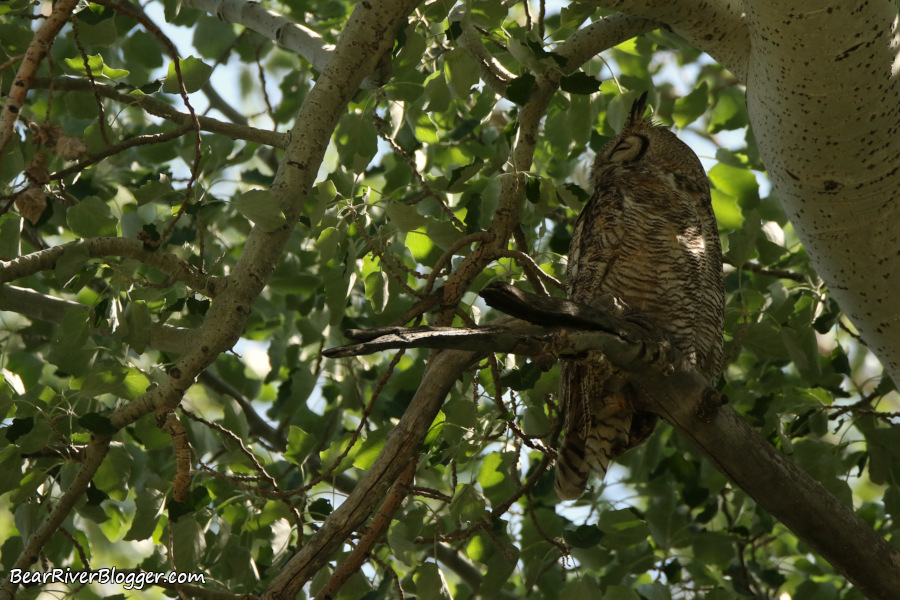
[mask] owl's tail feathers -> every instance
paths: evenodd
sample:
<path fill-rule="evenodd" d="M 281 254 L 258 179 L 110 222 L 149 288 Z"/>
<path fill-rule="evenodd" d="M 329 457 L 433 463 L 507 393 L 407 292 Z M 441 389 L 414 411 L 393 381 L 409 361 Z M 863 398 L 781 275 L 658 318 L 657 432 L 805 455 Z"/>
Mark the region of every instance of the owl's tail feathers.
<path fill-rule="evenodd" d="M 592 471 L 602 480 L 605 476 L 610 460 L 622 450 L 614 454 L 614 449 L 627 447 L 632 417 L 630 410 L 604 415 L 592 415 L 590 427 L 585 438 L 583 431 L 576 429 L 568 430 L 558 453 L 555 477 L 555 489 L 559 497 L 564 500 L 578 499 L 586 490 L 589 477 Z"/>

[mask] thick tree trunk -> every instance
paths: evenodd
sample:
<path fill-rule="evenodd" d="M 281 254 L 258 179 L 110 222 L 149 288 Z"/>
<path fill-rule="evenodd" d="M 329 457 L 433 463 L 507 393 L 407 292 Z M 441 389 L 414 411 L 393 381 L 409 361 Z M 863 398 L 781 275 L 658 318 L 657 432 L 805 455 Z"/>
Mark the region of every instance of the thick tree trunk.
<path fill-rule="evenodd" d="M 900 100 L 898 6 L 894 0 L 877 0 L 861 3 L 833 3 L 818 1 L 770 1 L 748 2 L 748 25 L 752 42 L 747 81 L 747 100 L 753 129 L 775 193 L 781 201 L 815 267 L 842 308 L 895 381 L 900 381 L 900 305 L 896 294 L 900 269 L 900 207 L 896 201 L 900 184 Z"/>

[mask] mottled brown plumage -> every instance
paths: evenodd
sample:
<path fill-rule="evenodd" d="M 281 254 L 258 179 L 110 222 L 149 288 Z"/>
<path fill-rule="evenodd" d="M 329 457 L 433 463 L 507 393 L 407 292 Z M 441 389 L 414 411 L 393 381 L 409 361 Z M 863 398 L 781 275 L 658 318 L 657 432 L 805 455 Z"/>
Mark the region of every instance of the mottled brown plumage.
<path fill-rule="evenodd" d="M 577 219 L 570 245 L 567 272 L 567 296 L 574 301 L 601 306 L 622 315 L 639 314 L 663 330 L 683 356 L 713 383 L 721 369 L 724 296 L 721 249 L 706 175 L 695 153 L 670 131 L 645 117 L 646 93 L 633 106 L 621 133 L 599 151 L 592 170 L 593 195 Z M 560 397 L 566 413 L 566 433 L 557 464 L 556 491 L 562 499 L 575 499 L 583 494 L 591 471 L 603 478 L 610 460 L 647 439 L 656 423 L 656 416 L 631 408 L 637 389 L 599 354 L 593 353 L 582 360 L 563 362 Z"/>

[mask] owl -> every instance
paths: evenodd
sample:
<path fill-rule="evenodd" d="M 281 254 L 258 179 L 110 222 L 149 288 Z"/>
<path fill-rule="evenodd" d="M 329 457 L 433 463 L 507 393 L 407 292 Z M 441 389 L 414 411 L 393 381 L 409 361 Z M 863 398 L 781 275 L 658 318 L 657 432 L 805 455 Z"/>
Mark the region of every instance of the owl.
<path fill-rule="evenodd" d="M 695 153 L 669 130 L 644 117 L 647 93 L 634 102 L 621 133 L 598 152 L 591 175 L 594 192 L 577 219 L 570 244 L 567 268 L 567 298 L 613 312 L 625 318 L 633 317 L 660 329 L 687 361 L 713 384 L 721 370 L 724 299 L 721 248 L 706 175 Z M 656 415 L 632 409 L 632 401 L 640 391 L 627 374 L 611 366 L 600 353 L 591 353 L 586 357 L 562 363 L 560 398 L 566 417 L 566 431 L 557 461 L 555 487 L 561 499 L 576 499 L 584 493 L 591 471 L 602 479 L 611 460 L 647 439 L 656 423 Z"/>

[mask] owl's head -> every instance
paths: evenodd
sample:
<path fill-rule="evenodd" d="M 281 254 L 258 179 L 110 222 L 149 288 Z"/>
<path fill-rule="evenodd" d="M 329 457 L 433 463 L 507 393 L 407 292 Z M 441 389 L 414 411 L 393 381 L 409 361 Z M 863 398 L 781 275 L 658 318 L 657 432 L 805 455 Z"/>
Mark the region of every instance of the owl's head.
<path fill-rule="evenodd" d="M 591 179 L 594 186 L 610 183 L 610 179 L 634 174 L 646 178 L 659 178 L 671 183 L 673 178 L 680 188 L 690 190 L 708 185 L 705 172 L 694 152 L 665 127 L 654 123 L 649 115 L 645 116 L 647 97 L 646 91 L 634 102 L 621 132 L 600 150 L 594 162 Z"/>

